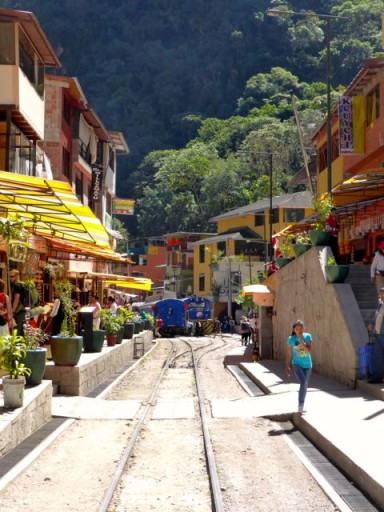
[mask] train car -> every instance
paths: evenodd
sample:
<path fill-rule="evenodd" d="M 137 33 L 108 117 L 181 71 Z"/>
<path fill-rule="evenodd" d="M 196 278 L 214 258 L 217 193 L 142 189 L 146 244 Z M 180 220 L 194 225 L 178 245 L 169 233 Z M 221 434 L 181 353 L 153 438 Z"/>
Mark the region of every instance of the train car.
<path fill-rule="evenodd" d="M 187 307 L 186 311 L 188 319 L 194 321 L 198 320 L 202 321 L 203 320 L 207 320 L 211 318 L 211 301 L 203 297 L 193 296 L 186 297 L 188 298 L 181 299 Z"/>
<path fill-rule="evenodd" d="M 167 298 L 168 299 L 163 299 L 156 302 L 152 305 L 153 316 L 162 319 L 163 324 L 159 331 L 162 336 L 170 337 L 176 335 L 181 335 L 185 334 L 186 315 L 187 305 L 182 300 Z"/>
<path fill-rule="evenodd" d="M 161 336 L 187 335 L 187 330 L 186 325 L 189 320 L 193 322 L 200 321 L 204 321 L 210 319 L 211 311 L 211 302 L 207 299 L 201 297 L 192 296 L 182 299 L 163 299 L 153 303 L 151 307 L 153 316 L 160 318 L 163 322 L 160 332 Z"/>

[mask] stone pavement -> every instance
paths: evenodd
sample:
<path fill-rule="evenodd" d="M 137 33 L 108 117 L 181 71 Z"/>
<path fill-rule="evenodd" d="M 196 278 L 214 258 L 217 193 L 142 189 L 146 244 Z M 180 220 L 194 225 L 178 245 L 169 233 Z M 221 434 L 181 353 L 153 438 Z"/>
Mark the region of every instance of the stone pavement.
<path fill-rule="evenodd" d="M 278 419 L 287 419 L 287 414 L 298 429 L 305 435 L 333 462 L 351 478 L 380 508 L 384 507 L 384 385 L 369 385 L 364 381 L 358 381 L 358 389 L 351 389 L 339 383 L 312 373 L 303 415 L 297 414 L 298 386 L 294 376 L 286 377 L 284 363 L 280 361 L 263 361 L 258 363 L 243 363 L 239 365 L 250 378 L 268 394 L 260 397 L 251 397 L 240 400 L 212 400 L 212 410 L 214 417 L 249 417 L 266 416 Z"/>

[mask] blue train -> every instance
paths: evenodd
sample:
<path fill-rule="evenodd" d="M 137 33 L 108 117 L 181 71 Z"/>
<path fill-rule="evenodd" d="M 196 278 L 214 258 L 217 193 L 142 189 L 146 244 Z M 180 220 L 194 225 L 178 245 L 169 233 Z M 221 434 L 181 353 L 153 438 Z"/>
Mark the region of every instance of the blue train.
<path fill-rule="evenodd" d="M 161 319 L 163 323 L 159 333 L 164 336 L 185 335 L 187 332 L 187 323 L 189 320 L 193 322 L 211 319 L 211 301 L 202 297 L 190 296 L 183 299 L 163 299 L 156 302 L 152 305 L 152 315 Z"/>

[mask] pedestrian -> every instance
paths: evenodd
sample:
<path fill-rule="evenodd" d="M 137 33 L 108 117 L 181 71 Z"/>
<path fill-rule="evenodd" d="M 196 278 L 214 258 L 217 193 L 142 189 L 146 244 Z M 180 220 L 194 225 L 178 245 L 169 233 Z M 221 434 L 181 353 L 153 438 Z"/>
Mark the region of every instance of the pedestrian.
<path fill-rule="evenodd" d="M 65 316 L 64 307 L 62 301 L 60 297 L 60 290 L 55 290 L 54 295 L 55 299 L 50 314 L 52 325 L 51 335 L 56 336 L 60 334 L 63 321 Z"/>
<path fill-rule="evenodd" d="M 216 317 L 214 322 L 213 331 L 213 337 L 216 337 L 216 334 L 221 336 L 222 337 L 223 337 L 222 330 L 221 322 L 220 322 L 219 318 Z"/>
<path fill-rule="evenodd" d="M 248 320 L 246 316 L 242 316 L 240 320 L 240 329 L 242 345 L 248 346 L 247 345 L 249 340 L 250 334 L 250 325 Z"/>
<path fill-rule="evenodd" d="M 23 336 L 23 325 L 25 322 L 25 317 L 26 313 L 23 301 L 24 301 L 24 287 L 22 282 L 20 282 L 20 274 L 18 270 L 12 269 L 9 274 L 10 282 L 11 298 L 13 319 L 16 325 L 14 326 L 17 330 L 17 334 Z"/>
<path fill-rule="evenodd" d="M 236 330 L 236 325 L 235 321 L 231 316 L 229 319 L 229 330 L 231 335 L 235 334 Z"/>
<path fill-rule="evenodd" d="M 0 336 L 10 335 L 10 326 L 12 330 L 12 309 L 11 302 L 9 296 L 5 292 L 5 284 L 4 280 L 0 279 Z"/>
<path fill-rule="evenodd" d="M 93 307 L 94 308 L 92 313 L 93 323 L 93 330 L 99 330 L 100 326 L 100 313 L 99 313 L 102 308 L 101 307 L 98 296 L 95 294 L 91 294 L 89 298 L 89 305 Z"/>
<path fill-rule="evenodd" d="M 383 383 L 384 367 L 384 324 L 383 320 L 384 312 L 384 286 L 379 291 L 379 299 L 378 306 L 372 319 L 368 326 L 368 330 L 372 335 L 374 343 L 373 350 L 373 361 L 372 376 L 368 381 L 370 384 Z"/>
<path fill-rule="evenodd" d="M 192 334 L 193 326 L 193 322 L 191 320 L 187 320 L 186 325 L 186 334 L 189 336 L 193 335 Z"/>
<path fill-rule="evenodd" d="M 250 341 L 254 342 L 256 338 L 257 323 L 257 319 L 254 313 L 252 315 L 249 320 L 250 330 Z"/>
<path fill-rule="evenodd" d="M 384 241 L 381 241 L 378 246 L 377 250 L 372 261 L 370 271 L 371 281 L 375 283 L 377 292 L 379 294 L 381 288 L 384 287 Z"/>
<path fill-rule="evenodd" d="M 292 333 L 288 338 L 286 352 L 286 372 L 289 377 L 292 369 L 300 385 L 299 389 L 298 406 L 298 413 L 303 413 L 308 384 L 312 369 L 311 347 L 312 341 L 312 335 L 304 332 L 304 324 L 302 320 L 296 320 L 293 324 L 292 329 Z"/>
<path fill-rule="evenodd" d="M 118 307 L 114 297 L 112 296 L 108 296 L 107 303 L 107 308 L 111 310 L 113 316 L 116 316 Z"/>
<path fill-rule="evenodd" d="M 163 320 L 160 318 L 159 317 L 155 317 L 155 337 L 160 338 L 162 337 L 160 333 L 160 330 L 163 325 Z"/>
<path fill-rule="evenodd" d="M 332 207 L 331 211 L 326 219 L 324 224 L 325 230 L 330 236 L 330 246 L 336 263 L 340 265 L 340 258 L 338 242 L 338 234 L 340 230 L 340 226 L 338 220 L 336 216 L 336 208 Z"/>

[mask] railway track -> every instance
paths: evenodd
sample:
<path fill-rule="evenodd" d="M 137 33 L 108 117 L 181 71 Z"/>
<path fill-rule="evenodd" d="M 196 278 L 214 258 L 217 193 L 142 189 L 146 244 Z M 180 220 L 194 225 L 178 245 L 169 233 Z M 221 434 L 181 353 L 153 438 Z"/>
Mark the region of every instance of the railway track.
<path fill-rule="evenodd" d="M 235 400 L 244 398 L 245 392 L 229 372 L 223 369 L 222 360 L 225 353 L 239 342 L 233 337 L 182 338 L 163 339 L 134 367 L 106 389 L 102 395 L 105 400 L 116 401 L 116 408 L 139 404 L 135 413 L 124 418 L 89 420 L 66 420 L 67 428 L 61 427 L 60 435 L 48 442 L 34 460 L 27 454 L 30 459 L 22 472 L 13 471 L 14 479 L 0 493 L 0 511 L 5 512 L 20 512 L 27 507 L 30 512 L 85 512 L 139 512 L 152 511 L 215 512 L 289 510 L 332 512 L 340 510 L 327 498 L 284 439 L 285 435 L 276 435 L 276 424 L 264 418 L 216 420 L 211 416 L 210 403 L 213 397 L 223 397 Z"/>

